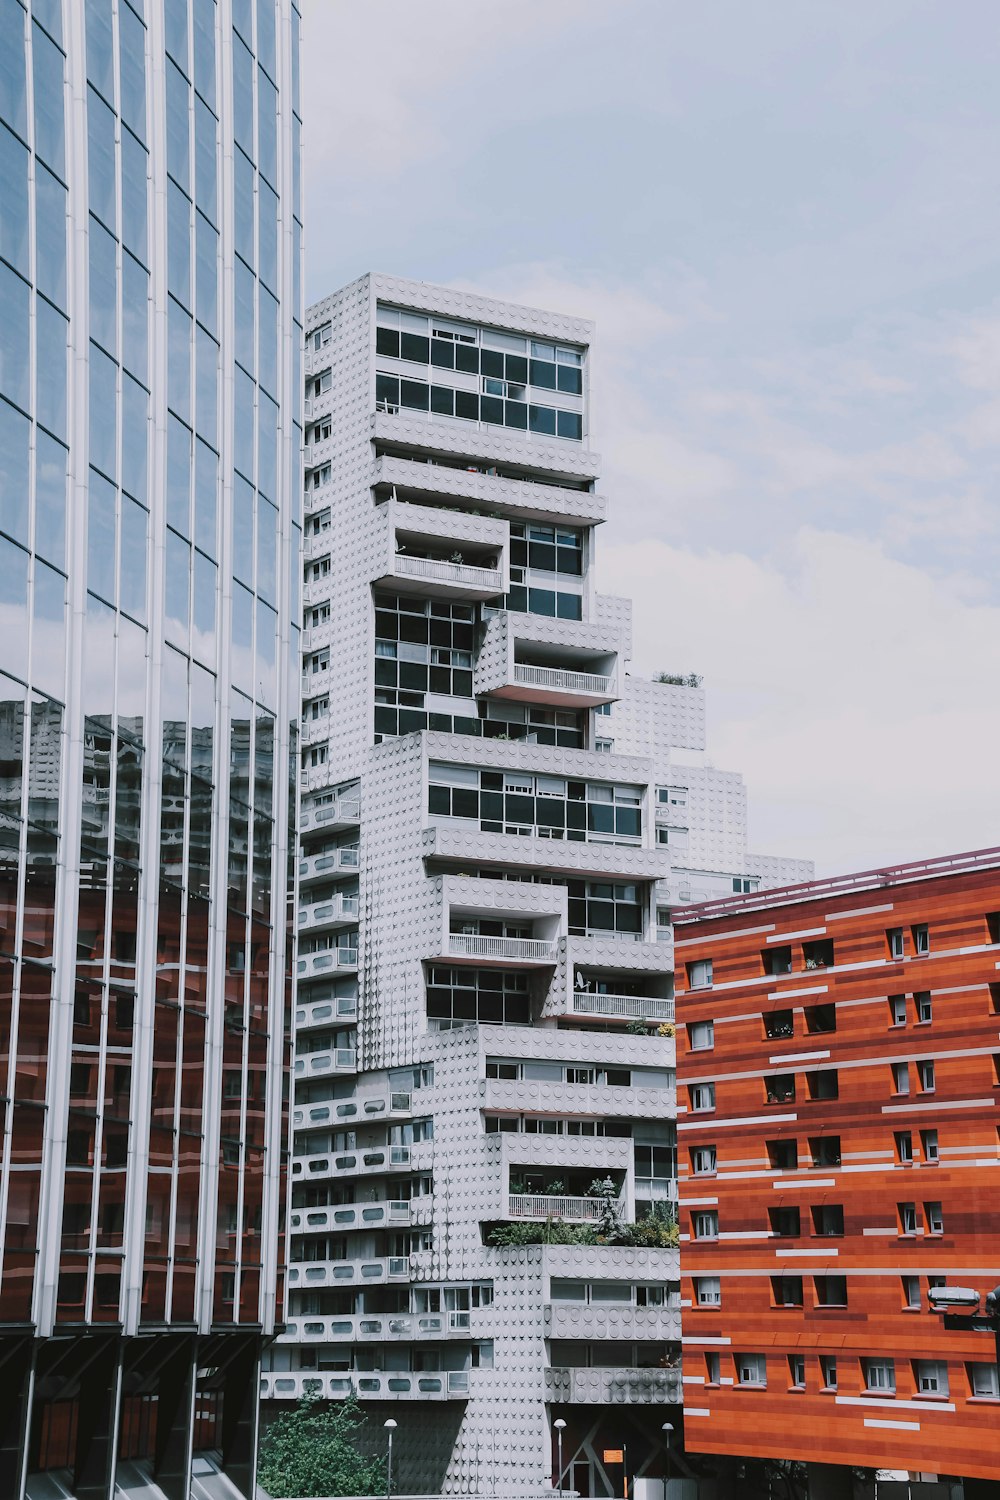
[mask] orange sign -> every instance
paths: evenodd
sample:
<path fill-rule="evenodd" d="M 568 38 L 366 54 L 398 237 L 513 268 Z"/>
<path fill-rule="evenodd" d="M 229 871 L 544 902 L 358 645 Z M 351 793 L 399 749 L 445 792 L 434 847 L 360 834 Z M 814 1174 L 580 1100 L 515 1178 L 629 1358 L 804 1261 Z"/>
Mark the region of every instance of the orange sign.
<path fill-rule="evenodd" d="M 603 1463 L 620 1465 L 624 1463 L 624 1450 L 620 1449 L 607 1449 L 603 1451 Z"/>

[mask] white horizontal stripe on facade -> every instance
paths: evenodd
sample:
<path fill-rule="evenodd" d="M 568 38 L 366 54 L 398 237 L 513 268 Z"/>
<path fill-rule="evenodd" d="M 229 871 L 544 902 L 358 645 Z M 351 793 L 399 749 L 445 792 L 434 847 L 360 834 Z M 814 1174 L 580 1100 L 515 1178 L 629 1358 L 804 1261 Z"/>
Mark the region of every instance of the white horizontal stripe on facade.
<path fill-rule="evenodd" d="M 824 919 L 827 923 L 870 914 L 875 914 L 894 911 L 894 904 L 890 903 L 842 911 L 825 915 Z"/>
<path fill-rule="evenodd" d="M 704 1118 L 693 1119 L 689 1121 L 677 1121 L 677 1131 L 700 1129 L 710 1125 L 714 1128 L 727 1128 L 772 1122 L 789 1122 L 796 1121 L 798 1117 L 795 1112 L 787 1114 L 770 1114 L 748 1117 L 736 1117 L 729 1119 L 719 1119 L 710 1113 Z"/>
<path fill-rule="evenodd" d="M 695 945 L 699 945 L 707 941 L 728 941 L 741 937 L 773 932 L 775 927 L 774 922 L 763 926 L 740 929 L 725 933 L 721 933 L 712 939 L 700 938 L 681 939 L 675 941 L 675 948 L 689 947 Z"/>
<path fill-rule="evenodd" d="M 882 1114 L 899 1113 L 910 1113 L 931 1110 L 940 1113 L 947 1109 L 981 1108 L 993 1106 L 994 1102 L 993 1098 L 953 1101 L 935 1097 L 925 1103 L 902 1105 L 884 1105 L 881 1110 Z"/>
<path fill-rule="evenodd" d="M 832 1187 L 836 1185 L 836 1178 L 796 1177 L 795 1179 L 783 1178 L 775 1179 L 771 1186 L 778 1191 L 791 1187 Z"/>
<path fill-rule="evenodd" d="M 821 936 L 826 932 L 825 926 L 815 927 L 815 928 L 796 930 L 786 932 L 776 933 L 766 939 L 766 943 L 784 943 L 793 939 Z"/>
<path fill-rule="evenodd" d="M 830 1247 L 819 1248 L 775 1250 L 776 1258 L 782 1257 L 786 1258 L 799 1257 L 839 1257 L 839 1249 Z"/>
<path fill-rule="evenodd" d="M 839 1395 L 834 1398 L 837 1405 L 867 1406 L 919 1412 L 923 1413 L 928 1410 L 955 1411 L 954 1403 L 942 1403 L 935 1401 L 932 1407 L 921 1401 L 871 1395 L 853 1396 Z"/>
<path fill-rule="evenodd" d="M 830 986 L 823 984 L 823 985 L 780 991 L 771 991 L 766 995 L 769 1000 L 785 999 L 797 996 L 827 993 Z"/>
<path fill-rule="evenodd" d="M 689 1198 L 679 1199 L 679 1207 L 686 1207 L 717 1206 L 719 1201 L 718 1197 L 706 1197 L 702 1198 Z"/>
<path fill-rule="evenodd" d="M 776 1065 L 829 1058 L 831 1054 L 830 1049 L 819 1051 L 769 1056 L 768 1061 L 770 1065 Z"/>
<path fill-rule="evenodd" d="M 681 1341 L 681 1345 L 716 1346 L 731 1346 L 732 1340 L 726 1336 L 722 1336 L 686 1337 L 682 1336 Z"/>
<path fill-rule="evenodd" d="M 711 1411 L 707 1408 L 696 1408 L 685 1405 L 684 1411 L 688 1416 L 697 1417 L 711 1417 Z"/>
<path fill-rule="evenodd" d="M 897 1421 L 869 1418 L 864 1418 L 863 1425 L 869 1428 L 915 1431 L 920 1431 L 920 1422 Z"/>

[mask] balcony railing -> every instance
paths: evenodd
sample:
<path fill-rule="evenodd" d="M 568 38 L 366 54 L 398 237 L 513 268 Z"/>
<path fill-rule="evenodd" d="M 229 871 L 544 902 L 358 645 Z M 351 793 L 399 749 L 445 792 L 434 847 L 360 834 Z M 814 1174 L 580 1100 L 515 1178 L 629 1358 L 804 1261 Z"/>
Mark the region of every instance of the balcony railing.
<path fill-rule="evenodd" d="M 530 961 L 544 963 L 555 963 L 558 955 L 558 942 L 548 940 L 477 935 L 473 934 L 449 934 L 448 951 L 450 955 L 490 959 Z"/>
<path fill-rule="evenodd" d="M 353 1072 L 357 1064 L 357 1053 L 355 1048 L 337 1048 L 307 1054 L 296 1058 L 294 1065 L 295 1078 L 319 1077 L 340 1072 Z"/>
<path fill-rule="evenodd" d="M 597 1222 L 604 1211 L 604 1200 L 599 1198 L 509 1193 L 508 1217 L 520 1219 L 540 1219 L 557 1218 L 579 1222 Z M 614 1204 L 620 1214 L 623 1210 L 623 1200 L 619 1198 Z"/>
<path fill-rule="evenodd" d="M 611 676 L 516 663 L 514 667 L 514 681 L 523 685 L 582 693 L 590 695 L 612 695 L 615 679 Z"/>
<path fill-rule="evenodd" d="M 394 573 L 479 589 L 490 589 L 499 594 L 503 589 L 503 581 L 499 569 L 413 556 L 406 554 L 396 554 L 394 560 Z"/>
<path fill-rule="evenodd" d="M 363 1229 L 385 1225 L 406 1226 L 411 1222 L 410 1200 L 386 1200 L 381 1202 L 317 1207 L 292 1210 L 289 1215 L 289 1232 L 314 1234 L 321 1231 Z"/>
<path fill-rule="evenodd" d="M 339 1154 L 331 1153 L 313 1154 L 292 1158 L 292 1177 L 306 1179 L 380 1173 L 409 1167 L 411 1162 L 411 1151 L 409 1146 L 386 1146 L 355 1150 Z"/>
<path fill-rule="evenodd" d="M 329 1399 L 343 1399 L 353 1394 L 362 1400 L 409 1399 L 420 1401 L 440 1399 L 463 1399 L 469 1396 L 469 1372 L 369 1373 L 300 1371 L 296 1372 L 267 1372 L 261 1376 L 261 1395 L 263 1399 L 280 1400 L 296 1400 L 305 1395 L 313 1395 Z"/>
<path fill-rule="evenodd" d="M 304 856 L 299 863 L 299 874 L 302 879 L 314 879 L 338 870 L 358 869 L 360 864 L 360 849 L 355 846 L 347 846 L 324 854 Z"/>
<path fill-rule="evenodd" d="M 300 906 L 299 911 L 299 931 L 312 930 L 341 922 L 350 923 L 358 920 L 360 902 L 358 896 L 340 896 L 324 902 Z"/>
<path fill-rule="evenodd" d="M 336 969 L 356 969 L 358 964 L 358 948 L 337 948 L 324 950 L 299 957 L 297 969 L 299 975 L 307 977 Z"/>
<path fill-rule="evenodd" d="M 384 1283 L 391 1280 L 407 1280 L 409 1276 L 409 1261 L 407 1256 L 396 1256 L 367 1261 L 337 1261 L 293 1262 L 288 1267 L 288 1285 L 295 1288 L 329 1286 L 344 1284 Z"/>
<path fill-rule="evenodd" d="M 574 991 L 572 995 L 572 1009 L 575 1014 L 598 1015 L 621 1019 L 633 1019 L 653 1021 L 673 1021 L 675 1014 L 675 1001 L 671 998 L 660 998 Z"/>
<path fill-rule="evenodd" d="M 298 1029 L 323 1026 L 339 1025 L 356 1021 L 358 1010 L 357 998 L 353 996 L 339 996 L 327 1001 L 317 1001 L 297 1006 L 295 1014 L 295 1024 Z"/>

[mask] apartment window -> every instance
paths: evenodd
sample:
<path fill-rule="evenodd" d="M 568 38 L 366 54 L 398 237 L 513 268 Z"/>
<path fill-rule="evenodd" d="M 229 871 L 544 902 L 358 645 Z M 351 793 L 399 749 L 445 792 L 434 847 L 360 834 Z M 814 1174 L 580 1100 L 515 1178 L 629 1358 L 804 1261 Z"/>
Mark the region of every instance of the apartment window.
<path fill-rule="evenodd" d="M 797 1141 L 793 1139 L 778 1139 L 765 1142 L 770 1169 L 778 1171 L 793 1171 L 797 1169 L 798 1163 Z"/>
<path fill-rule="evenodd" d="M 692 1112 L 700 1112 L 711 1111 L 715 1109 L 715 1083 L 703 1083 L 690 1086 L 688 1090 L 690 1108 Z"/>
<path fill-rule="evenodd" d="M 827 1033 L 836 1031 L 837 1027 L 836 1007 L 835 1003 L 826 1003 L 818 1005 L 806 1007 L 804 1012 L 807 1033 Z"/>
<path fill-rule="evenodd" d="M 789 1382 L 792 1389 L 804 1389 L 806 1381 L 805 1372 L 805 1357 L 800 1355 L 788 1355 Z"/>
<path fill-rule="evenodd" d="M 707 1352 L 705 1356 L 706 1378 L 706 1385 L 717 1386 L 721 1384 L 721 1361 L 718 1353 Z"/>
<path fill-rule="evenodd" d="M 930 1201 L 924 1203 L 924 1214 L 927 1234 L 940 1235 L 944 1234 L 943 1210 L 941 1201 Z"/>
<path fill-rule="evenodd" d="M 912 1133 L 908 1131 L 897 1131 L 894 1135 L 897 1162 L 902 1165 L 910 1165 L 913 1161 L 913 1150 Z"/>
<path fill-rule="evenodd" d="M 933 1008 L 931 992 L 917 992 L 914 996 L 916 1015 L 918 1023 L 926 1024 L 931 1022 L 933 1018 Z"/>
<path fill-rule="evenodd" d="M 843 1206 L 839 1204 L 821 1204 L 812 1206 L 811 1213 L 814 1234 L 825 1237 L 839 1237 L 844 1235 L 844 1217 Z"/>
<path fill-rule="evenodd" d="M 689 1049 L 693 1051 L 710 1049 L 714 1047 L 714 1024 L 711 1020 L 692 1023 L 688 1023 L 687 1029 Z"/>
<path fill-rule="evenodd" d="M 782 1075 L 773 1075 L 765 1080 L 765 1096 L 767 1104 L 784 1104 L 796 1100 L 795 1074 L 784 1074 Z"/>
<path fill-rule="evenodd" d="M 918 1060 L 916 1065 L 919 1088 L 921 1092 L 929 1093 L 935 1091 L 935 1065 L 933 1060 Z"/>
<path fill-rule="evenodd" d="M 834 947 L 833 940 L 824 938 L 803 943 L 803 952 L 805 968 L 811 970 L 830 967 L 834 965 Z"/>
<path fill-rule="evenodd" d="M 888 1002 L 890 1014 L 890 1025 L 896 1027 L 906 1026 L 907 1020 L 907 1014 L 906 997 L 903 993 L 888 997 Z"/>
<path fill-rule="evenodd" d="M 903 1202 L 897 1204 L 899 1227 L 901 1235 L 915 1235 L 917 1230 L 916 1204 L 912 1202 Z"/>
<path fill-rule="evenodd" d="M 891 1359 L 867 1358 L 862 1360 L 862 1368 L 866 1391 L 883 1394 L 895 1394 L 896 1387 L 894 1361 Z"/>
<path fill-rule="evenodd" d="M 909 1077 L 908 1062 L 896 1062 L 891 1064 L 891 1069 L 893 1085 L 893 1093 L 897 1095 L 907 1095 L 909 1091 Z"/>
<path fill-rule="evenodd" d="M 996 1365 L 991 1362 L 968 1362 L 966 1367 L 970 1393 L 973 1397 L 996 1399 L 1000 1396 L 1000 1385 L 998 1385 L 998 1373 Z"/>
<path fill-rule="evenodd" d="M 695 989 L 709 987 L 713 984 L 713 964 L 711 959 L 692 962 L 687 965 L 688 988 Z"/>
<path fill-rule="evenodd" d="M 838 1134 L 809 1138 L 809 1145 L 813 1167 L 839 1167 L 841 1163 L 841 1140 Z"/>
<path fill-rule="evenodd" d="M 581 881 L 571 880 L 567 882 L 569 931 L 572 935 L 589 936 L 617 933 L 638 938 L 643 932 L 645 909 L 645 897 L 640 887 L 631 882 Z"/>
<path fill-rule="evenodd" d="M 515 1025 L 530 1025 L 529 976 L 522 971 L 507 971 L 433 965 L 429 969 L 426 999 L 428 1020 L 441 1029 L 472 1023 Z"/>
<path fill-rule="evenodd" d="M 718 1238 L 719 1228 L 719 1221 L 718 1212 L 714 1210 L 701 1210 L 691 1214 L 692 1236 L 698 1240 L 714 1240 Z"/>
<path fill-rule="evenodd" d="M 846 1306 L 848 1302 L 847 1285 L 847 1278 L 842 1275 L 819 1275 L 814 1277 L 815 1303 L 819 1307 Z"/>
<path fill-rule="evenodd" d="M 805 1076 L 809 1098 L 815 1100 L 827 1100 L 839 1098 L 839 1077 L 837 1069 L 822 1069 L 808 1072 Z"/>
<path fill-rule="evenodd" d="M 800 1210 L 796 1207 L 778 1207 L 768 1209 L 770 1229 L 772 1236 L 784 1238 L 799 1236 L 801 1231 L 800 1220 Z"/>
<path fill-rule="evenodd" d="M 717 1167 L 717 1153 L 715 1145 L 691 1148 L 691 1166 L 693 1175 L 702 1176 L 715 1174 Z"/>
<path fill-rule="evenodd" d="M 893 960 L 901 960 L 904 956 L 904 933 L 902 928 L 892 928 L 886 930 L 886 935 L 889 958 Z"/>
<path fill-rule="evenodd" d="M 771 1277 L 772 1297 L 773 1305 L 781 1307 L 801 1307 L 803 1303 L 803 1277 L 794 1275 L 780 1275 Z"/>
<path fill-rule="evenodd" d="M 835 1392 L 837 1388 L 837 1359 L 832 1356 L 820 1356 L 820 1363 L 821 1376 L 823 1389 L 828 1392 Z"/>
<path fill-rule="evenodd" d="M 911 927 L 911 935 L 915 954 L 919 957 L 928 955 L 930 951 L 929 936 L 929 930 L 927 924 L 918 924 Z"/>
<path fill-rule="evenodd" d="M 794 1021 L 792 1009 L 782 1009 L 767 1013 L 763 1018 L 765 1036 L 769 1039 L 790 1038 L 794 1032 Z"/>
<path fill-rule="evenodd" d="M 923 1395 L 947 1397 L 949 1393 L 949 1381 L 947 1365 L 943 1362 L 928 1360 L 915 1360 L 914 1365 L 914 1377 L 917 1393 Z"/>
<path fill-rule="evenodd" d="M 777 945 L 766 947 L 761 953 L 764 974 L 774 976 L 784 975 L 791 972 L 792 966 L 792 951 L 790 945 Z"/>
<path fill-rule="evenodd" d="M 638 843 L 642 836 L 641 787 L 577 780 L 554 776 L 482 770 L 472 767 L 430 763 L 428 810 L 433 817 L 450 817 L 477 822 L 484 833 L 505 833 L 581 841 Z"/>
<path fill-rule="evenodd" d="M 733 877 L 732 885 L 734 893 L 746 894 L 755 892 L 759 887 L 759 878 L 753 877 Z"/>
<path fill-rule="evenodd" d="M 766 1357 L 762 1354 L 743 1354 L 735 1356 L 735 1364 L 738 1384 L 760 1387 L 766 1387 Z"/>
<path fill-rule="evenodd" d="M 721 1302 L 721 1285 L 720 1278 L 714 1277 L 696 1277 L 693 1282 L 695 1301 L 698 1306 L 719 1306 Z"/>
<path fill-rule="evenodd" d="M 934 1129 L 925 1129 L 920 1131 L 922 1152 L 925 1163 L 930 1164 L 939 1162 L 939 1154 L 938 1131 Z"/>
<path fill-rule="evenodd" d="M 902 1301 L 904 1309 L 917 1311 L 921 1310 L 921 1289 L 919 1276 L 913 1275 L 901 1276 Z"/>

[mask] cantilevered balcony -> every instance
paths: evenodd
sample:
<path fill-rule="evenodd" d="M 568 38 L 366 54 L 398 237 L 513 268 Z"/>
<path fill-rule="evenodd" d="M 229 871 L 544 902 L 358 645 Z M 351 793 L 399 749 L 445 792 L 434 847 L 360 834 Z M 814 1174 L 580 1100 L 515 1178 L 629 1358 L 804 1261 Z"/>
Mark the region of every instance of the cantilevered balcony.
<path fill-rule="evenodd" d="M 289 1212 L 288 1229 L 291 1234 L 305 1233 L 310 1234 L 333 1231 L 365 1230 L 381 1227 L 403 1228 L 411 1224 L 411 1204 L 409 1200 L 386 1200 L 381 1202 L 324 1206 L 312 1208 L 293 1209 Z"/>
<path fill-rule="evenodd" d="M 493 514 L 554 524 L 592 525 L 605 521 L 609 504 L 605 497 L 577 484 L 537 483 L 526 471 L 524 479 L 498 473 L 497 466 L 488 462 L 475 463 L 464 457 L 445 462 L 384 454 L 375 460 L 372 481 L 377 495 L 396 494 L 402 502 L 452 501 L 467 510 L 477 507 Z"/>
<path fill-rule="evenodd" d="M 300 1032 L 312 1028 L 321 1027 L 328 1030 L 331 1026 L 341 1026 L 357 1021 L 358 1005 L 357 996 L 345 995 L 322 1000 L 310 1001 L 297 1005 L 295 1013 L 295 1029 Z"/>
<path fill-rule="evenodd" d="M 379 508 L 378 519 L 382 528 L 382 557 L 374 583 L 398 591 L 465 600 L 485 600 L 503 595 L 508 587 L 509 528 L 506 522 L 493 518 L 465 515 L 442 508 L 403 504 L 391 499 Z"/>
<path fill-rule="evenodd" d="M 499 610 L 489 616 L 485 636 L 475 664 L 474 685 L 477 695 L 570 708 L 593 708 L 618 697 L 619 636 L 614 628 L 592 623 L 551 619 Z"/>
<path fill-rule="evenodd" d="M 344 1399 L 352 1395 L 361 1400 L 468 1400 L 471 1378 L 467 1371 L 404 1373 L 348 1373 L 299 1371 L 295 1372 L 264 1372 L 261 1378 L 261 1400 L 296 1401 L 309 1394 L 326 1399 Z"/>
<path fill-rule="evenodd" d="M 570 1007 L 572 1015 L 601 1017 L 606 1019 L 624 1021 L 641 1020 L 653 1023 L 673 1022 L 675 1013 L 675 1003 L 673 998 L 628 994 L 616 994 L 575 989 L 571 992 Z"/>
<path fill-rule="evenodd" d="M 518 966 L 538 964 L 552 966 L 558 961 L 558 944 L 556 940 L 460 933 L 449 933 L 447 940 L 447 957 L 472 961 L 478 964 L 494 962 Z"/>
<path fill-rule="evenodd" d="M 299 814 L 299 834 L 318 832 L 332 833 L 357 826 L 361 819 L 360 788 L 355 784 L 336 793 L 332 801 L 304 806 Z"/>
<path fill-rule="evenodd" d="M 679 1358 L 675 1368 L 651 1368 L 623 1367 L 601 1368 L 549 1368 L 544 1369 L 545 1399 L 550 1402 L 586 1405 L 659 1405 L 679 1402 L 682 1398 L 681 1372 Z"/>
<path fill-rule="evenodd" d="M 359 896 L 355 895 L 337 895 L 327 900 L 300 905 L 298 930 L 300 934 L 328 931 L 357 924 L 360 906 Z"/>
<path fill-rule="evenodd" d="M 288 1267 L 287 1278 L 289 1290 L 356 1285 L 376 1285 L 408 1280 L 410 1274 L 409 1259 L 406 1255 L 362 1260 L 340 1261 L 293 1262 Z"/>
<path fill-rule="evenodd" d="M 575 1223 L 590 1223 L 599 1221 L 605 1209 L 605 1201 L 599 1198 L 545 1194 L 511 1193 L 508 1197 L 508 1214 L 511 1219 L 526 1220 L 556 1218 Z M 624 1210 L 624 1198 L 613 1199 L 613 1205 L 620 1215 Z"/>
<path fill-rule="evenodd" d="M 357 1050 L 352 1047 L 336 1047 L 300 1055 L 295 1058 L 294 1067 L 294 1076 L 297 1081 L 354 1072 L 357 1065 Z"/>
<path fill-rule="evenodd" d="M 381 1146 L 338 1152 L 326 1152 L 294 1157 L 291 1165 L 293 1178 L 300 1180 L 311 1180 L 331 1178 L 351 1178 L 356 1176 L 385 1174 L 408 1169 L 412 1166 L 411 1148 L 407 1146 Z"/>
<path fill-rule="evenodd" d="M 358 870 L 360 865 L 360 849 L 356 846 L 345 846 L 322 854 L 306 855 L 299 861 L 299 872 L 300 880 L 305 883 L 322 878 L 337 878 L 340 874 Z"/>
<path fill-rule="evenodd" d="M 297 963 L 297 973 L 301 979 L 320 977 L 333 972 L 347 973 L 358 971 L 358 950 L 355 946 L 330 948 L 299 956 Z"/>
<path fill-rule="evenodd" d="M 434 1314 L 355 1314 L 340 1316 L 318 1316 L 304 1315 L 288 1319 L 281 1342 L 297 1343 L 326 1342 L 409 1342 L 427 1339 L 446 1340 L 470 1331 L 471 1315 L 469 1311 L 446 1311 Z"/>

